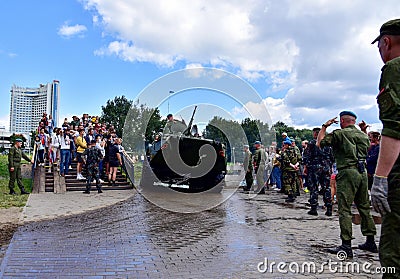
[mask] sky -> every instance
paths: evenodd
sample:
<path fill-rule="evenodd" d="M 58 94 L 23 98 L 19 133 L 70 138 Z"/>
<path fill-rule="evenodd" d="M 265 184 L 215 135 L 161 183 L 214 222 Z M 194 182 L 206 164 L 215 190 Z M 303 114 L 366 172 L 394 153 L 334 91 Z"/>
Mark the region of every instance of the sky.
<path fill-rule="evenodd" d="M 229 0 L 210 1 L 192 0 L 145 1 L 133 0 L 2 0 L 0 4 L 0 96 L 3 101 L 0 107 L 0 126 L 9 127 L 10 91 L 13 84 L 23 87 L 36 87 L 40 84 L 60 80 L 60 122 L 65 117 L 87 113 L 91 115 L 101 115 L 101 106 L 114 97 L 123 95 L 132 100 L 138 97 L 148 86 L 164 76 L 177 71 L 199 67 L 216 68 L 232 74 L 243 80 L 260 95 L 259 99 L 249 100 L 245 103 L 221 102 L 221 95 L 216 93 L 205 98 L 208 103 L 223 107 L 233 119 L 239 120 L 246 116 L 243 107 L 251 107 L 254 119 L 263 119 L 265 111 L 259 107 L 266 107 L 273 123 L 280 121 L 297 128 L 312 128 L 339 114 L 343 110 L 352 110 L 376 130 L 381 128 L 376 101 L 382 62 L 376 45 L 371 45 L 383 23 L 400 15 L 400 7 L 397 0 L 374 1 L 368 0 L 339 1 L 333 0 L 253 0 L 249 1 Z M 168 96 L 169 90 L 176 91 L 172 84 L 170 89 L 160 93 L 171 98 L 160 104 L 162 114 L 181 111 L 197 93 Z"/>

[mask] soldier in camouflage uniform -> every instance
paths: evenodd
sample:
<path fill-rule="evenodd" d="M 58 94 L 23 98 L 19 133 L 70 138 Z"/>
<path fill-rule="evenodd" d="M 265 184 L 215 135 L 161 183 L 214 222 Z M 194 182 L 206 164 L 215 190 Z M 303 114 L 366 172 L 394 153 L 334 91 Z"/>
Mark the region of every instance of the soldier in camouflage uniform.
<path fill-rule="evenodd" d="M 352 232 L 352 217 L 351 208 L 353 201 L 357 207 L 359 213 L 361 217 L 361 232 L 367 239 L 366 243 L 359 245 L 360 249 L 377 252 L 377 248 L 374 239 L 376 232 L 376 228 L 370 210 L 370 205 L 368 191 L 367 173 L 365 167 L 365 161 L 370 143 L 367 135 L 355 127 L 356 115 L 350 111 L 342 111 L 340 114 L 340 123 L 341 129 L 336 129 L 332 133 L 326 134 L 326 128 L 333 124 L 338 122 L 335 117 L 324 123 L 317 137 L 317 146 L 331 146 L 336 161 L 338 172 L 336 177 L 337 187 L 338 207 L 340 231 L 340 236 L 343 244 L 327 251 L 331 253 L 345 252 L 349 258 L 353 257 L 351 242 L 353 237 Z"/>
<path fill-rule="evenodd" d="M 311 209 L 307 214 L 314 215 L 318 215 L 317 209 L 318 205 L 318 186 L 320 184 L 323 195 L 323 200 L 326 207 L 326 211 L 325 215 L 332 216 L 332 202 L 330 182 L 331 170 L 333 162 L 333 158 L 332 149 L 328 146 L 323 147 L 322 149 L 316 146 L 316 141 L 320 128 L 313 128 L 313 139 L 309 143 L 303 154 L 303 161 L 305 165 L 305 173 L 307 173 L 307 184 L 310 191 L 310 201 Z"/>
<path fill-rule="evenodd" d="M 265 194 L 264 183 L 264 173 L 265 169 L 266 155 L 265 151 L 261 146 L 261 142 L 257 140 L 254 144 L 256 150 L 253 158 L 254 170 L 256 174 L 257 185 L 257 189 L 256 192 L 261 194 Z"/>
<path fill-rule="evenodd" d="M 303 187 L 302 182 L 302 175 L 300 165 L 299 163 L 299 167 L 296 173 L 297 178 L 296 183 L 296 193 L 295 191 L 296 196 L 300 196 L 300 189 L 304 188 Z M 294 149 L 296 154 L 297 160 L 300 163 L 302 161 L 302 157 L 300 149 L 299 149 L 295 143 L 295 139 L 292 137 L 290 138 L 289 138 L 292 144 L 291 145 Z"/>
<path fill-rule="evenodd" d="M 371 191 L 372 204 L 375 210 L 379 212 L 382 216 L 381 236 L 379 246 L 379 254 L 381 266 L 385 268 L 391 267 L 395 267 L 395 274 L 384 274 L 383 278 L 400 278 L 400 171 L 400 70 L 400 19 L 393 19 L 381 25 L 380 34 L 372 43 L 378 42 L 378 46 L 381 58 L 384 63 L 379 84 L 379 92 L 377 99 L 379 110 L 379 117 L 383 125 L 379 156 Z"/>
<path fill-rule="evenodd" d="M 86 189 L 87 190 L 82 193 L 89 194 L 90 194 L 91 188 L 91 184 L 93 177 L 96 181 L 96 187 L 98 191 L 98 193 L 102 193 L 100 181 L 98 164 L 103 157 L 101 152 L 99 148 L 96 147 L 96 140 L 91 140 L 90 144 L 90 148 L 85 149 L 85 150 L 82 155 L 84 159 L 85 164 L 87 168 L 87 178 Z"/>
<path fill-rule="evenodd" d="M 252 158 L 252 154 L 249 150 L 249 145 L 244 145 L 244 160 L 243 164 L 245 173 L 246 186 L 244 188 L 245 191 L 250 191 L 253 184 L 253 171 Z"/>
<path fill-rule="evenodd" d="M 22 144 L 22 140 L 18 138 L 17 138 L 14 144 L 11 148 L 8 155 L 8 166 L 10 175 L 9 186 L 10 194 L 15 196 L 16 192 L 15 193 L 14 189 L 15 180 L 17 180 L 18 187 L 20 188 L 21 194 L 29 194 L 24 188 L 22 181 L 21 168 L 21 159 L 23 158 L 29 162 L 34 163 L 33 159 L 31 160 L 21 149 Z"/>
<path fill-rule="evenodd" d="M 297 156 L 295 149 L 291 146 L 291 142 L 288 138 L 283 142 L 284 146 L 283 151 L 281 157 L 281 166 L 282 172 L 283 184 L 285 191 L 288 195 L 286 202 L 294 202 L 296 198 L 296 186 L 298 182 L 297 173 L 299 168 L 299 164 Z"/>

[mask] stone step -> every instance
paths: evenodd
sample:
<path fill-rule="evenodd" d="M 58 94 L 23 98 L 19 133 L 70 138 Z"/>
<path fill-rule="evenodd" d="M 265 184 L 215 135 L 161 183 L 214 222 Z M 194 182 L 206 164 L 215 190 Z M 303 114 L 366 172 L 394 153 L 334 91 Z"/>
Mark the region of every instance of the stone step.
<path fill-rule="evenodd" d="M 76 171 L 77 161 L 73 161 L 71 165 L 73 167 L 69 171 L 68 175 L 65 176 L 65 185 L 67 191 L 82 191 L 86 190 L 86 180 L 76 180 L 77 170 Z M 105 180 L 102 184 L 102 190 L 124 190 L 133 189 L 134 187 L 123 174 L 120 170 L 118 170 L 116 180 L 116 186 L 109 186 L 107 177 L 103 180 Z M 49 167 L 47 162 L 44 168 L 45 172 L 45 183 L 44 188 L 45 192 L 54 192 L 54 180 L 55 182 L 54 176 L 58 176 L 59 174 L 55 167 Z M 95 180 L 92 184 L 93 191 L 96 189 L 95 184 Z M 86 172 L 83 168 L 83 176 L 86 176 Z M 47 172 L 50 168 L 51 172 Z"/>
<path fill-rule="evenodd" d="M 133 189 L 133 187 L 131 184 L 119 185 L 113 186 L 103 185 L 102 183 L 102 190 L 126 190 Z M 67 186 L 67 191 L 85 191 L 86 189 L 86 184 L 80 184 L 78 185 L 71 186 Z M 96 185 L 93 182 L 91 186 L 93 191 L 97 190 L 96 189 Z"/>

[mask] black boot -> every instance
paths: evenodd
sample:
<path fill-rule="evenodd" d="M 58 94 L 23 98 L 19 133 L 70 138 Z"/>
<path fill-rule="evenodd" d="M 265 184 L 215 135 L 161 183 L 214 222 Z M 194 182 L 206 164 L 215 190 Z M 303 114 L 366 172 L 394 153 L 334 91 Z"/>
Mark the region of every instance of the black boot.
<path fill-rule="evenodd" d="M 12 195 L 16 195 L 16 193 L 13 189 L 9 191 L 11 192 L 8 194 Z"/>
<path fill-rule="evenodd" d="M 21 195 L 29 194 L 30 193 L 24 190 L 26 189 L 23 188 L 21 188 Z"/>
<path fill-rule="evenodd" d="M 98 191 L 98 193 L 103 193 L 101 189 L 101 184 L 97 185 L 96 186 L 96 187 Z"/>
<path fill-rule="evenodd" d="M 112 181 L 112 186 L 116 186 L 116 181 Z"/>
<path fill-rule="evenodd" d="M 307 214 L 311 215 L 318 216 L 317 207 L 316 206 L 312 206 L 310 211 L 307 212 Z"/>
<path fill-rule="evenodd" d="M 296 199 L 295 198 L 293 194 L 288 194 L 288 196 L 285 200 L 285 202 L 291 203 L 295 202 Z"/>
<path fill-rule="evenodd" d="M 325 213 L 326 216 L 332 216 L 332 205 L 328 206 L 327 205 L 327 209 Z"/>
<path fill-rule="evenodd" d="M 365 243 L 363 244 L 358 245 L 358 248 L 362 250 L 368 251 L 373 253 L 377 253 L 378 251 L 378 249 L 376 245 L 374 240 L 374 236 L 367 236 L 367 239 Z"/>
<path fill-rule="evenodd" d="M 353 258 L 353 254 L 351 245 L 351 241 L 349 239 L 348 241 L 342 240 L 342 245 L 339 246 L 334 248 L 327 249 L 328 252 L 332 254 L 336 254 L 339 260 L 344 260 L 348 258 Z"/>

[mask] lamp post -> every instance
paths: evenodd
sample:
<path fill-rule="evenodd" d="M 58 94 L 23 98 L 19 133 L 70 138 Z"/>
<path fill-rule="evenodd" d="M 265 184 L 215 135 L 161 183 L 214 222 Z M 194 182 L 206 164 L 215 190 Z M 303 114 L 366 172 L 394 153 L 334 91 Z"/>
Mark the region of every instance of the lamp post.
<path fill-rule="evenodd" d="M 233 161 L 234 166 L 235 164 L 235 147 L 232 147 L 232 151 Z"/>
<path fill-rule="evenodd" d="M 1 128 L 0 126 L 1 134 L 2 148 L 3 151 L 4 149 L 4 134 L 5 128 L 3 125 Z"/>
<path fill-rule="evenodd" d="M 169 102 L 169 95 L 168 97 L 168 115 L 170 111 Z M 171 90 L 170 89 L 169 94 L 174 94 L 175 92 Z"/>

